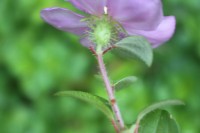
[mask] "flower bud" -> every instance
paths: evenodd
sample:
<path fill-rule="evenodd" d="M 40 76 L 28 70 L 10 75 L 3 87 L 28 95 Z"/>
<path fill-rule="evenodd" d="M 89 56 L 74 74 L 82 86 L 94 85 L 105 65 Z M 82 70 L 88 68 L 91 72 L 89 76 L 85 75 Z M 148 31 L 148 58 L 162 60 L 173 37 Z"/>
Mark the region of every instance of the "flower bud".
<path fill-rule="evenodd" d="M 117 41 L 119 41 L 119 33 L 121 33 L 123 32 L 122 28 L 118 23 L 108 16 L 108 15 L 105 14 L 101 16 L 91 16 L 83 20 L 84 22 L 85 20 L 88 24 L 88 27 L 90 27 L 90 31 L 88 31 L 88 35 L 91 42 L 92 42 L 96 45 L 96 49 L 100 50 L 100 51 L 105 49 L 109 47 Z"/>

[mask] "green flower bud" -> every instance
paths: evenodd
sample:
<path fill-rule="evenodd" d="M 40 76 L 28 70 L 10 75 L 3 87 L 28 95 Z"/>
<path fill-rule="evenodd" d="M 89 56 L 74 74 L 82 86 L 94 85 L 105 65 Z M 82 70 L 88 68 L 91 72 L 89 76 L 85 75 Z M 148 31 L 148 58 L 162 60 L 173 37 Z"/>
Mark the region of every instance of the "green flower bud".
<path fill-rule="evenodd" d="M 100 45 L 104 46 L 109 44 L 112 36 L 112 28 L 113 28 L 111 24 L 106 21 L 99 21 L 93 29 L 93 32 L 91 37 L 93 37 L 90 39 L 94 40 L 94 42 L 98 45 Z"/>
<path fill-rule="evenodd" d="M 96 51 L 98 48 L 98 51 L 102 51 L 102 49 L 108 48 L 110 45 L 114 43 L 118 40 L 119 40 L 119 33 L 123 32 L 121 26 L 115 21 L 107 15 L 106 14 L 102 16 L 91 16 L 83 20 L 83 21 L 87 21 L 89 28 L 90 26 L 90 31 L 88 31 L 88 35 L 90 40 L 96 45 Z"/>

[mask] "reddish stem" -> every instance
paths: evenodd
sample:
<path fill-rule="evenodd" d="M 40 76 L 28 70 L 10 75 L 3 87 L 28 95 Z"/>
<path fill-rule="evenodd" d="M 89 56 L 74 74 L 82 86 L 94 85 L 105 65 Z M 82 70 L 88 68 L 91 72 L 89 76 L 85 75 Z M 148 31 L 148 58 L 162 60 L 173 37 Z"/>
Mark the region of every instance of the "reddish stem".
<path fill-rule="evenodd" d="M 116 133 L 120 133 L 120 131 L 115 121 L 113 120 L 111 121 L 114 128 L 116 132 Z"/>
<path fill-rule="evenodd" d="M 97 56 L 97 54 L 94 48 L 93 47 L 89 47 L 90 51 L 94 54 L 93 55 Z"/>
<path fill-rule="evenodd" d="M 136 126 L 134 132 L 134 133 L 138 133 L 139 125 L 138 121 L 136 124 Z"/>
<path fill-rule="evenodd" d="M 112 46 L 103 51 L 103 54 L 107 53 L 108 51 L 114 48 L 116 48 L 116 46 Z"/>
<path fill-rule="evenodd" d="M 113 91 L 113 89 L 110 83 L 109 79 L 107 75 L 106 69 L 103 61 L 102 54 L 97 54 L 97 58 L 101 74 L 106 88 L 109 98 L 112 109 L 114 114 L 117 121 L 118 126 L 119 126 L 121 131 L 122 130 L 124 129 L 124 124 L 123 120 L 121 116 L 121 113 L 118 106 L 116 101 L 115 98 Z"/>

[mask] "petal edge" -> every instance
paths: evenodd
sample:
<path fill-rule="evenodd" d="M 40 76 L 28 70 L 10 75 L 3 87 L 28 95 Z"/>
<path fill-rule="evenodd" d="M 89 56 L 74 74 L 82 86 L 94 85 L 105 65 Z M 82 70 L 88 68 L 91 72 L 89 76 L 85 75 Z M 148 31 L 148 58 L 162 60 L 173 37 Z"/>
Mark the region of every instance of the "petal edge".
<path fill-rule="evenodd" d="M 70 2 L 79 9 L 87 13 L 95 15 L 102 15 L 104 11 L 104 7 L 106 4 L 106 0 L 67 0 Z"/>
<path fill-rule="evenodd" d="M 84 17 L 71 11 L 67 9 L 63 8 L 53 7 L 55 8 L 47 8 L 42 10 L 41 12 L 41 16 L 43 20 L 47 22 L 47 23 L 60 30 L 66 31 L 67 32 L 71 32 L 75 34 L 80 35 L 84 33 L 87 28 L 87 24 L 83 22 L 81 22 L 81 19 L 84 18 Z"/>
<path fill-rule="evenodd" d="M 174 33 L 175 32 L 176 20 L 174 16 L 168 16 L 164 17 L 164 18 L 160 24 L 155 30 L 151 31 L 138 30 L 126 29 L 129 34 L 132 35 L 140 35 L 146 37 L 150 43 L 151 43 L 153 48 L 155 48 L 164 43 L 170 39 Z"/>

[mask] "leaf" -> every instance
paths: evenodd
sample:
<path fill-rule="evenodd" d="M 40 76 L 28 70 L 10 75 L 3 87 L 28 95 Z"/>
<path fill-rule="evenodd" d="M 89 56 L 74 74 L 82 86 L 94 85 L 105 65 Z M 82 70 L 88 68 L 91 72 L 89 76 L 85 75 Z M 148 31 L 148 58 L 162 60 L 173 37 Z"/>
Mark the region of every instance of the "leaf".
<path fill-rule="evenodd" d="M 135 133 L 179 133 L 179 129 L 177 123 L 167 111 L 158 109 L 158 110 L 153 111 L 149 113 L 140 121 L 139 126 L 138 132 L 136 131 Z"/>
<path fill-rule="evenodd" d="M 123 133 L 134 133 L 136 126 L 137 125 L 132 125 L 130 128 L 124 131 L 121 132 Z"/>
<path fill-rule="evenodd" d="M 128 57 L 133 58 L 137 58 L 143 62 L 148 66 L 151 66 L 153 58 L 153 53 L 152 48 L 150 44 L 144 37 L 140 36 L 132 36 L 125 38 L 120 41 L 114 45 L 117 47 L 115 51 L 117 51 L 122 54 Z"/>
<path fill-rule="evenodd" d="M 180 105 L 184 105 L 184 103 L 182 101 L 178 100 L 164 100 L 166 101 L 161 101 L 157 103 L 151 105 L 146 108 L 141 112 L 140 112 L 138 116 L 137 121 L 138 122 L 150 112 L 151 112 L 159 108 L 165 107 L 165 106 Z"/>
<path fill-rule="evenodd" d="M 131 84 L 137 80 L 137 77 L 133 76 L 128 76 L 130 77 L 126 77 L 120 80 L 114 84 L 114 86 L 115 90 L 119 91 L 120 90 L 126 88 L 131 85 Z"/>
<path fill-rule="evenodd" d="M 59 92 L 54 95 L 61 96 L 69 96 L 77 98 L 82 100 L 93 105 L 102 112 L 111 120 L 115 119 L 113 118 L 113 114 L 107 100 L 101 97 L 97 96 L 94 95 L 86 92 L 78 91 L 61 91 L 63 92 Z"/>

